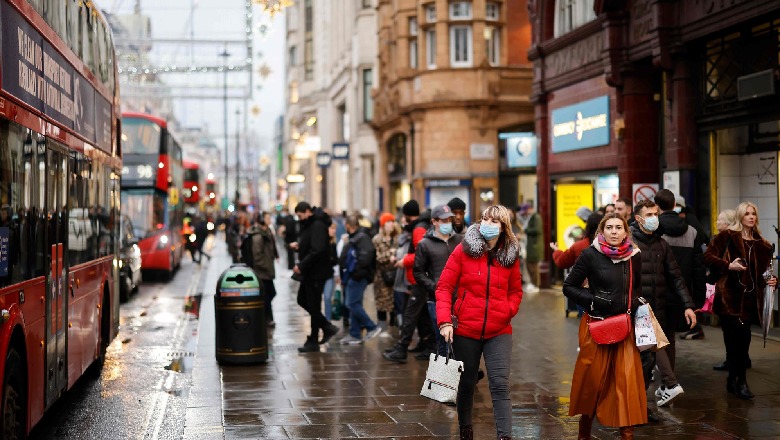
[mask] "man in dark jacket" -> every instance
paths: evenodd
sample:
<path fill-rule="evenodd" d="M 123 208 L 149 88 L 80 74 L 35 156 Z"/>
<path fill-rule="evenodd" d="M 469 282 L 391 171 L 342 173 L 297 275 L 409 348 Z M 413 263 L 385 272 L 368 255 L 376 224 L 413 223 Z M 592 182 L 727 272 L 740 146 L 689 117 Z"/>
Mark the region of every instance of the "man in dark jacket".
<path fill-rule="evenodd" d="M 455 233 L 453 227 L 454 214 L 448 205 L 438 205 L 432 209 L 432 220 L 433 226 L 427 232 L 424 238 L 417 247 L 413 270 L 414 277 L 419 288 L 427 292 L 427 302 L 428 312 L 432 322 L 436 339 L 438 355 L 447 356 L 446 343 L 440 336 L 436 319 L 436 299 L 435 292 L 438 281 L 450 255 L 455 248 L 462 240 L 465 235 Z"/>
<path fill-rule="evenodd" d="M 657 192 L 654 200 L 662 212 L 659 217 L 660 226 L 658 231 L 671 247 L 687 287 L 695 304 L 703 304 L 706 292 L 705 279 L 706 270 L 703 261 L 703 243 L 702 238 L 696 229 L 674 211 L 675 205 L 675 196 L 671 191 L 664 189 Z M 670 328 L 674 331 L 681 330 L 683 321 L 683 308 L 678 298 L 671 296 L 667 302 L 666 318 Z M 672 366 L 675 364 L 674 333 L 666 333 L 670 340 L 669 353 Z M 703 331 L 696 333 L 686 333 L 686 337 L 693 339 L 699 339 L 704 337 Z"/>
<path fill-rule="evenodd" d="M 430 226 L 430 212 L 426 211 L 421 215 L 419 205 L 415 200 L 411 200 L 403 206 L 402 211 L 407 223 L 404 227 L 404 231 L 409 233 L 411 237 L 407 255 L 397 265 L 406 271 L 406 276 L 410 286 L 410 294 L 403 314 L 399 340 L 393 348 L 383 353 L 385 359 L 399 363 L 406 363 L 407 351 L 417 352 L 420 357 L 424 356 L 427 360 L 429 354 L 435 349 L 435 338 L 427 310 L 427 292 L 417 287 L 412 272 L 412 268 L 414 264 L 416 247 L 424 237 Z M 417 328 L 419 339 L 418 346 L 410 350 L 408 349 L 414 334 L 415 328 Z"/>
<path fill-rule="evenodd" d="M 274 282 L 275 274 L 274 260 L 279 257 L 274 237 L 269 227 L 265 222 L 263 213 L 259 213 L 255 218 L 253 224 L 248 230 L 246 239 L 251 240 L 251 257 L 247 259 L 242 255 L 243 262 L 251 261 L 252 268 L 261 282 L 263 292 L 265 313 L 268 327 L 274 327 L 275 325 L 271 303 L 276 294 Z M 241 249 L 246 249 L 243 245 Z"/>
<path fill-rule="evenodd" d="M 357 345 L 376 336 L 381 332 L 381 328 L 369 318 L 363 306 L 364 293 L 369 282 L 373 281 L 376 271 L 376 251 L 366 228 L 362 228 L 359 223 L 359 218 L 355 215 L 349 215 L 345 221 L 345 226 L 349 239 L 341 254 L 339 263 L 341 274 L 341 279 L 345 287 L 346 303 L 350 317 L 349 334 L 340 340 L 341 344 L 350 345 Z M 363 339 L 362 331 L 365 327 L 367 334 Z"/>
<path fill-rule="evenodd" d="M 284 237 L 285 247 L 287 254 L 287 259 L 288 269 L 292 270 L 295 265 L 295 258 L 296 250 L 291 247 L 291 243 L 298 243 L 298 235 L 299 223 L 294 216 L 289 214 L 283 211 L 284 217 L 279 221 L 284 227 Z"/>
<path fill-rule="evenodd" d="M 329 322 L 323 314 L 321 309 L 324 286 L 326 280 L 332 277 L 332 268 L 327 264 L 322 263 L 329 261 L 329 236 L 328 229 L 331 223 L 329 216 L 319 208 L 312 208 L 307 202 L 299 202 L 294 209 L 299 218 L 301 227 L 298 242 L 291 243 L 291 247 L 298 250 L 300 261 L 293 268 L 293 272 L 301 278 L 297 299 L 297 303 L 311 315 L 311 332 L 304 345 L 298 348 L 301 353 L 319 351 L 319 344 L 324 344 L 339 332 L 339 328 Z M 320 328 L 323 330 L 323 338 L 318 341 Z"/>
<path fill-rule="evenodd" d="M 461 199 L 457 197 L 453 197 L 446 205 L 451 209 L 454 216 L 452 219 L 453 231 L 457 234 L 464 234 L 468 227 L 468 225 L 465 219 L 466 209 L 466 203 Z"/>
<path fill-rule="evenodd" d="M 649 302 L 663 331 L 673 333 L 673 329 L 669 328 L 665 314 L 667 297 L 676 296 L 685 309 L 685 316 L 691 326 L 696 324 L 696 316 L 693 310 L 693 302 L 688 292 L 670 246 L 666 241 L 655 234 L 659 226 L 658 207 L 652 200 L 641 200 L 634 208 L 634 222 L 630 229 L 635 244 L 639 247 L 642 260 L 641 273 L 642 296 Z M 650 386 L 653 366 L 657 363 L 662 376 L 663 383 L 656 394 L 659 398 L 658 406 L 668 405 L 675 398 L 683 393 L 665 350 L 661 350 L 657 354 L 649 349 L 641 353 L 646 389 Z M 648 410 L 648 421 L 657 422 L 658 418 Z"/>

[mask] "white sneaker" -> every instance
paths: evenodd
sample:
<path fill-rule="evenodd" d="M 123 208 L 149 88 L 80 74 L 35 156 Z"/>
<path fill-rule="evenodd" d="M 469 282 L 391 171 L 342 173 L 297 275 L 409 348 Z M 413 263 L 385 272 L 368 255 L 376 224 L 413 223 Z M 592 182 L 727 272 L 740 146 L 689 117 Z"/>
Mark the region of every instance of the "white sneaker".
<path fill-rule="evenodd" d="M 657 405 L 660 407 L 665 406 L 671 403 L 673 399 L 680 395 L 684 393 L 682 386 L 678 384 L 671 388 L 664 388 L 661 393 L 660 400 L 657 401 Z"/>
<path fill-rule="evenodd" d="M 657 398 L 661 398 L 662 396 L 662 394 L 665 389 L 665 385 L 660 385 L 655 391 L 654 393 Z"/>
<path fill-rule="evenodd" d="M 361 342 L 364 342 L 374 338 L 375 337 L 379 335 L 382 331 L 382 330 L 378 325 L 375 329 L 367 333 Z"/>
<path fill-rule="evenodd" d="M 527 284 L 523 289 L 525 293 L 537 293 L 539 292 L 539 288 L 536 286 L 531 284 Z"/>
<path fill-rule="evenodd" d="M 341 345 L 358 345 L 360 344 L 364 341 L 362 340 L 354 337 L 350 335 L 348 335 L 344 337 L 339 341 Z"/>

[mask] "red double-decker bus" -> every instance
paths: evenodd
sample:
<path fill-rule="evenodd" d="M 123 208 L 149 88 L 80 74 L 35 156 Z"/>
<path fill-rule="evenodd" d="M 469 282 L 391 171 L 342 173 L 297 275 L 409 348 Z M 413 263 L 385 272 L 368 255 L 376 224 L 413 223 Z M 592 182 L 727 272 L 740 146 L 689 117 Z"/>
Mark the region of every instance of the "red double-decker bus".
<path fill-rule="evenodd" d="M 215 206 L 217 203 L 217 185 L 216 181 L 213 177 L 213 174 L 209 174 L 212 178 L 207 178 L 206 183 L 207 205 L 211 206 Z"/>
<path fill-rule="evenodd" d="M 185 213 L 189 215 L 197 214 L 201 212 L 201 194 L 205 191 L 203 175 L 200 166 L 195 162 L 183 160 L 184 174 L 184 189 L 183 189 L 185 208 Z"/>
<path fill-rule="evenodd" d="M 0 377 L 3 381 L 0 408 L 3 438 L 24 438 L 52 404 L 94 364 L 100 367 L 108 345 L 117 333 L 119 320 L 118 276 L 119 180 L 121 157 L 118 134 L 119 104 L 114 48 L 108 25 L 92 2 L 0 0 L 0 26 L 2 33 L 0 71 Z"/>
<path fill-rule="evenodd" d="M 147 271 L 153 270 L 165 272 L 170 278 L 180 265 L 184 250 L 181 235 L 184 216 L 184 201 L 182 196 L 183 180 L 182 148 L 169 129 L 166 121 L 158 117 L 141 113 L 122 113 L 122 135 L 123 161 L 121 191 L 122 209 L 124 214 L 130 217 L 138 237 L 142 256 L 142 270 Z"/>

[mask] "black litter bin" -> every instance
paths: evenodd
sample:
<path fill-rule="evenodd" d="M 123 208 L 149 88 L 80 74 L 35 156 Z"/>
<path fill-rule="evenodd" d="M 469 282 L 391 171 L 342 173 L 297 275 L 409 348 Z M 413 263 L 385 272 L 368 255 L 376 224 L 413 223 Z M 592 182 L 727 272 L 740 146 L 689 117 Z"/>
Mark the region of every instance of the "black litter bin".
<path fill-rule="evenodd" d="M 215 299 L 216 327 L 216 358 L 219 363 L 246 364 L 268 361 L 267 325 L 265 315 L 265 308 L 260 283 L 254 271 L 243 264 L 234 264 L 221 274 L 217 284 Z"/>

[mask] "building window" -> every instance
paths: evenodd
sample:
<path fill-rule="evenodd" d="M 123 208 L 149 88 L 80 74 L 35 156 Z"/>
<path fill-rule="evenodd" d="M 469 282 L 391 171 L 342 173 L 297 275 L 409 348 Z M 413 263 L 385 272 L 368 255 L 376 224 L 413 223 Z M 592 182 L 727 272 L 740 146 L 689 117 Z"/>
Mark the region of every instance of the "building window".
<path fill-rule="evenodd" d="M 500 64 L 500 32 L 498 28 L 491 26 L 485 26 L 484 34 L 486 45 L 486 51 L 488 62 L 492 67 Z"/>
<path fill-rule="evenodd" d="M 430 23 L 435 22 L 436 22 L 436 9 L 435 4 L 430 4 L 425 7 L 425 10 L 426 22 Z"/>
<path fill-rule="evenodd" d="M 554 36 L 557 37 L 565 34 L 591 21 L 595 20 L 596 17 L 594 9 L 594 0 L 556 0 L 554 31 Z"/>
<path fill-rule="evenodd" d="M 450 45 L 451 67 L 472 67 L 472 30 L 471 26 L 452 26 L 450 29 Z"/>
<path fill-rule="evenodd" d="M 298 86 L 297 81 L 292 81 L 289 86 L 289 102 L 293 104 L 298 102 L 299 98 Z"/>
<path fill-rule="evenodd" d="M 500 18 L 500 8 L 499 4 L 495 3 L 488 2 L 486 5 L 486 20 L 498 21 Z"/>
<path fill-rule="evenodd" d="M 288 62 L 290 67 L 293 67 L 297 65 L 297 50 L 296 46 L 291 46 L 288 51 Z"/>
<path fill-rule="evenodd" d="M 312 4 L 313 0 L 305 0 L 304 4 L 305 16 L 304 33 L 305 38 L 304 45 L 304 80 L 313 80 L 313 22 L 313 6 Z"/>
<path fill-rule="evenodd" d="M 417 36 L 418 32 L 417 19 L 416 17 L 410 17 L 408 21 L 409 27 L 409 36 Z"/>
<path fill-rule="evenodd" d="M 364 122 L 369 122 L 373 120 L 373 108 L 374 104 L 371 94 L 373 86 L 373 73 L 372 69 L 364 69 L 362 73 L 363 81 L 363 118 Z"/>
<path fill-rule="evenodd" d="M 472 4 L 469 2 L 465 2 L 462 1 L 458 2 L 453 2 L 449 4 L 449 14 L 451 20 L 467 20 L 472 18 Z"/>
<path fill-rule="evenodd" d="M 436 33 L 434 29 L 426 30 L 426 61 L 428 69 L 436 69 Z"/>
<path fill-rule="evenodd" d="M 416 39 L 410 39 L 409 42 L 409 67 L 413 69 L 418 69 L 418 48 Z"/>

